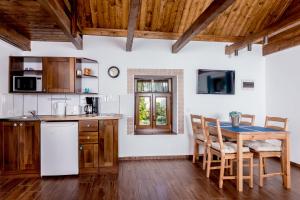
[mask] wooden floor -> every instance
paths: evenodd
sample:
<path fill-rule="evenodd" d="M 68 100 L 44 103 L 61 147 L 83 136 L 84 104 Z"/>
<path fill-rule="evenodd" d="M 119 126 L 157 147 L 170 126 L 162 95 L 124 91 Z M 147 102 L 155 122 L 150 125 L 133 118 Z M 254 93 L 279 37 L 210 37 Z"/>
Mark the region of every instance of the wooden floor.
<path fill-rule="evenodd" d="M 225 181 L 223 190 L 218 188 L 218 171 L 213 172 L 211 179 L 207 179 L 199 164 L 193 164 L 187 160 L 158 160 L 156 161 L 121 161 L 120 165 L 119 176 L 110 175 L 102 176 L 88 176 L 40 179 L 36 178 L 14 179 L 0 178 L 0 199 L 10 199 L 14 200 L 19 199 L 42 199 L 57 200 L 80 199 L 84 200 L 95 199 L 120 199 L 129 200 L 133 199 L 148 200 L 154 200 L 167 199 L 174 200 L 178 199 L 182 200 L 205 199 L 270 199 L 274 200 L 283 199 L 300 199 L 300 169 L 292 167 L 292 190 L 287 190 L 282 187 L 281 178 L 277 177 L 267 178 L 264 188 L 259 188 L 258 184 L 257 169 L 255 169 L 255 184 L 253 189 L 249 189 L 248 185 L 244 183 L 244 193 L 237 193 L 234 181 Z M 279 166 L 279 162 L 271 160 L 267 162 L 269 169 L 276 170 Z"/>

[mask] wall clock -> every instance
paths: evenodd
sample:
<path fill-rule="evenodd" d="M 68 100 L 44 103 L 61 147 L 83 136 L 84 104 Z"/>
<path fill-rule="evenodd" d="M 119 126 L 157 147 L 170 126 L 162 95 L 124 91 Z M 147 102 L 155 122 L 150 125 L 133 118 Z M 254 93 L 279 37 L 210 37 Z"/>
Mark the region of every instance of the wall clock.
<path fill-rule="evenodd" d="M 109 67 L 108 71 L 108 75 L 112 78 L 117 78 L 119 76 L 120 72 L 119 68 L 115 66 L 110 66 L 112 67 Z"/>

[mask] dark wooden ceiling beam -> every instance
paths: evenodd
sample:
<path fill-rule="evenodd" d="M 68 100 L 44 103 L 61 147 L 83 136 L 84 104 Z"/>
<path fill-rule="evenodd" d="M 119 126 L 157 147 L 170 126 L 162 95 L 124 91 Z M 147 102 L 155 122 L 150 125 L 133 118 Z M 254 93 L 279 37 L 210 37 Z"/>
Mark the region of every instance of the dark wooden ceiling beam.
<path fill-rule="evenodd" d="M 208 7 L 193 23 L 183 34 L 176 42 L 172 47 L 172 53 L 176 53 L 181 50 L 184 46 L 198 34 L 206 28 L 207 28 L 209 24 L 213 21 L 223 12 L 236 1 L 234 0 L 214 0 Z"/>
<path fill-rule="evenodd" d="M 72 35 L 71 25 L 71 21 L 60 4 L 57 0 L 37 0 L 42 6 L 44 9 L 48 11 L 51 16 L 53 16 L 53 17 L 58 25 L 69 39 L 77 49 L 82 50 L 83 48 L 83 43 L 82 38 L 78 32 L 75 34 L 73 33 Z"/>
<path fill-rule="evenodd" d="M 300 25 L 300 12 L 288 17 L 284 17 L 279 21 L 269 26 L 262 31 L 257 33 L 252 34 L 246 37 L 245 38 L 245 39 L 241 41 L 225 47 L 225 53 L 226 55 L 230 55 L 237 51 L 247 47 L 248 43 L 249 44 L 257 43 L 262 41 L 264 37 L 268 37 L 269 38 L 285 31 L 293 28 Z"/>
<path fill-rule="evenodd" d="M 24 51 L 30 51 L 31 49 L 31 43 L 30 39 L 19 33 L 10 27 L 3 23 L 0 23 L 0 38 L 6 42 Z"/>
<path fill-rule="evenodd" d="M 131 0 L 130 7 L 130 11 L 128 21 L 127 41 L 126 44 L 126 51 L 131 51 L 132 49 L 134 34 L 136 26 L 138 15 L 140 8 L 140 0 Z"/>
<path fill-rule="evenodd" d="M 269 39 L 269 43 L 263 46 L 263 54 L 264 56 L 269 55 L 273 53 L 281 51 L 295 46 L 300 45 L 300 25 L 296 27 L 287 31 L 281 33 Z"/>

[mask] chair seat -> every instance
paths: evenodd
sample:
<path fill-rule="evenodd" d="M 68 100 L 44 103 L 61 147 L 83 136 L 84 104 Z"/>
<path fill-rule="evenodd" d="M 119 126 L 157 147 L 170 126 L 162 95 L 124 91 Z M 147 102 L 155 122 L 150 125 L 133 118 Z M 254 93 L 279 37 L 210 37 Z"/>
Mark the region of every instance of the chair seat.
<path fill-rule="evenodd" d="M 200 141 L 205 141 L 205 138 L 203 134 L 201 134 L 197 133 L 199 134 L 194 134 L 194 138 L 197 139 L 202 140 Z"/>
<path fill-rule="evenodd" d="M 264 141 L 246 141 L 244 145 L 255 151 L 260 152 L 267 152 L 274 151 L 276 152 L 281 151 L 281 146 L 272 144 L 268 142 Z"/>
<path fill-rule="evenodd" d="M 224 152 L 229 154 L 232 153 L 236 153 L 237 151 L 237 144 L 235 143 L 229 142 L 225 142 L 223 143 L 224 145 Z M 217 142 L 212 142 L 212 143 L 211 147 L 219 151 L 220 151 L 220 144 Z M 250 149 L 247 147 L 243 147 L 243 152 L 250 152 Z"/>
<path fill-rule="evenodd" d="M 202 134 L 194 134 L 194 138 L 197 139 L 201 140 L 202 141 L 206 141 L 204 135 Z M 212 142 L 216 142 L 218 140 L 217 137 L 213 136 L 210 136 L 210 138 Z"/>

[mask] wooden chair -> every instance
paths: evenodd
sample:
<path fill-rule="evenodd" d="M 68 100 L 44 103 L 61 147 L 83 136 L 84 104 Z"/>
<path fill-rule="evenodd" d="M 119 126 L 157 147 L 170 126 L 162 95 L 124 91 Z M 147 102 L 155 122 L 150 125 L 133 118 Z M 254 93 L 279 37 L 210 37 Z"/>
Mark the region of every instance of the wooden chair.
<path fill-rule="evenodd" d="M 199 145 L 202 145 L 204 149 L 203 158 L 203 170 L 205 169 L 206 163 L 206 158 L 207 152 L 206 154 L 207 144 L 207 136 L 205 135 L 204 128 L 204 117 L 199 115 L 195 115 L 191 114 L 191 121 L 193 134 L 194 140 L 194 148 L 193 159 L 193 163 L 195 163 L 199 155 Z"/>
<path fill-rule="evenodd" d="M 254 126 L 255 122 L 255 115 L 245 114 L 241 114 L 241 117 L 240 124 L 244 125 L 253 126 Z"/>
<path fill-rule="evenodd" d="M 208 135 L 215 133 L 218 135 L 218 141 L 216 142 L 211 142 L 211 141 L 208 136 L 208 145 L 207 152 L 208 152 L 207 159 L 207 169 L 206 174 L 209 179 L 210 174 L 210 170 L 215 169 L 220 169 L 219 185 L 219 189 L 223 187 L 223 180 L 232 179 L 236 179 L 236 176 L 233 176 L 233 171 L 232 167 L 233 163 L 232 161 L 236 159 L 237 159 L 237 146 L 235 143 L 229 142 L 223 142 L 222 134 L 221 131 L 219 119 L 205 118 L 205 130 L 207 133 L 206 135 L 210 136 Z M 246 179 L 249 179 L 249 187 L 253 188 L 253 153 L 251 153 L 248 147 L 243 147 L 243 158 L 248 159 L 249 159 L 249 176 L 245 176 L 242 178 Z M 221 166 L 217 166 L 211 167 L 212 156 L 214 155 L 220 157 L 221 160 L 220 165 Z M 230 168 L 230 175 L 228 176 L 224 176 L 225 170 L 225 168 Z M 226 160 L 229 160 L 229 165 L 226 166 Z M 211 125 L 208 123 L 211 123 L 215 125 Z"/>
<path fill-rule="evenodd" d="M 283 160 L 281 159 L 281 172 L 271 173 L 267 173 L 266 170 L 266 164 L 265 159 L 274 157 L 281 158 L 282 152 L 282 148 L 281 145 L 275 145 L 270 143 L 266 141 L 251 141 L 253 142 L 249 142 L 247 146 L 256 154 L 258 155 L 259 159 L 259 184 L 262 188 L 263 184 L 263 180 L 264 178 L 278 175 L 281 175 L 283 180 Z M 275 129 L 275 130 L 286 131 L 288 130 L 288 120 L 287 118 L 273 117 L 267 116 L 265 122 L 265 127 Z M 278 123 L 275 125 L 271 124 L 273 123 Z M 281 126 L 278 125 L 281 124 Z"/>

